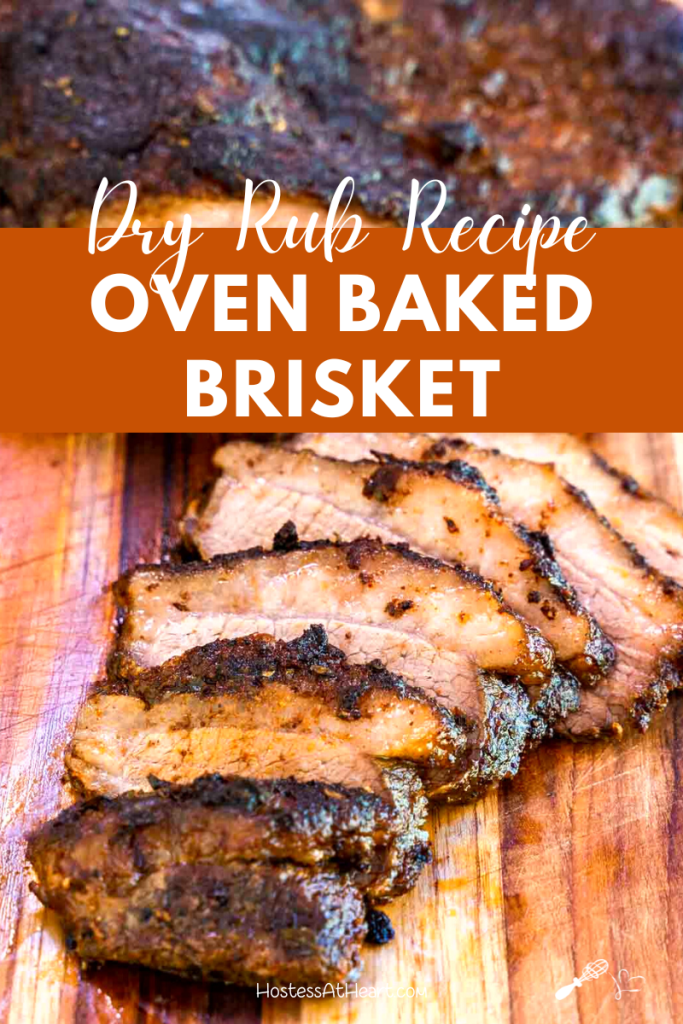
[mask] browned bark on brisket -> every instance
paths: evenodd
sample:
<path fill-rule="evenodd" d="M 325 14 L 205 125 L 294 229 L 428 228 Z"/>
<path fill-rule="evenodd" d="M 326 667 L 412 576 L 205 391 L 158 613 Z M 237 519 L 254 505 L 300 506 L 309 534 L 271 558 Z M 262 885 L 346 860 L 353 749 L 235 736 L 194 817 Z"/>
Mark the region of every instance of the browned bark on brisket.
<path fill-rule="evenodd" d="M 283 780 L 272 783 L 206 777 L 187 787 L 159 786 L 153 794 L 94 800 L 71 807 L 31 836 L 28 853 L 39 880 L 32 887 L 39 898 L 62 918 L 67 934 L 67 945 L 84 960 L 129 962 L 194 977 L 252 985 L 265 980 L 303 985 L 355 979 L 361 968 L 360 947 L 366 933 L 365 909 L 360 882 L 368 861 L 377 864 L 392 819 L 381 801 L 363 792 Z"/>
<path fill-rule="evenodd" d="M 406 0 L 395 20 L 372 21 L 350 0 L 257 0 L 191 5 L 172 0 L 23 0 L 12 19 L 0 21 L 0 135 L 0 188 L 4 224 L 62 224 L 73 211 L 90 207 L 100 180 L 135 180 L 145 195 L 172 197 L 242 195 L 245 179 L 277 179 L 286 194 L 327 202 L 341 179 L 351 174 L 366 213 L 404 222 L 411 179 L 446 181 L 450 200 L 439 222 L 444 227 L 469 214 L 479 225 L 493 212 L 515 217 L 526 201 L 542 214 L 586 215 L 596 223 L 641 223 L 653 211 L 672 223 L 678 214 L 683 159 L 683 13 L 665 0 L 464 0 Z M 423 213 L 434 208 L 434 192 L 424 198 Z"/>
<path fill-rule="evenodd" d="M 646 730 L 654 712 L 665 707 L 671 690 L 679 686 L 683 649 L 683 589 L 650 565 L 635 545 L 625 540 L 614 526 L 596 511 L 586 494 L 561 478 L 552 465 L 506 454 L 497 449 L 484 449 L 452 435 L 439 440 L 408 434 L 337 435 L 329 434 L 303 437 L 299 443 L 333 455 L 343 443 L 347 449 L 362 453 L 380 437 L 383 447 L 399 455 L 448 462 L 457 458 L 478 469 L 498 494 L 502 509 L 531 529 L 544 531 L 566 578 L 616 647 L 616 661 L 610 672 L 591 690 L 583 690 L 578 711 L 570 713 L 557 729 L 575 738 L 592 738 L 605 734 L 620 735 L 628 725 Z M 518 454 L 525 449 L 523 444 L 514 449 Z M 486 441 L 486 435 L 469 435 Z"/>
<path fill-rule="evenodd" d="M 511 609 L 534 625 L 555 648 L 557 659 L 589 686 L 608 670 L 614 658 L 613 647 L 583 607 L 544 544 L 544 538 L 505 515 L 495 493 L 477 470 L 458 460 L 445 464 L 395 460 L 389 456 L 353 461 L 322 457 L 309 451 L 295 453 L 281 447 L 234 441 L 217 450 L 214 461 L 223 474 L 201 501 L 191 503 L 185 521 L 185 536 L 203 558 L 241 549 L 250 543 L 266 544 L 286 515 L 295 521 L 299 537 L 309 541 L 331 536 L 347 541 L 366 531 L 390 542 L 407 543 L 415 550 L 444 561 L 460 563 L 494 583 Z M 412 606 L 398 600 L 391 606 L 395 617 L 405 614 Z"/>

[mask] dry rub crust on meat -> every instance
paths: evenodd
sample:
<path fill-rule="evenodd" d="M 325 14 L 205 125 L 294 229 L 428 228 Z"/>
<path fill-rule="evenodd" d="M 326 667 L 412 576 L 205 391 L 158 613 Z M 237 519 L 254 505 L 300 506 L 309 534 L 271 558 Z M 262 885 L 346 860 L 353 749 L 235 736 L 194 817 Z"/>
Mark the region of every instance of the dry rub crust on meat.
<path fill-rule="evenodd" d="M 362 793 L 283 780 L 267 783 L 236 779 L 205 778 L 188 787 L 161 786 L 151 795 L 128 794 L 114 800 L 98 799 L 69 808 L 30 836 L 28 854 L 39 881 L 30 886 L 43 903 L 61 916 L 69 945 L 83 960 L 128 962 L 194 977 L 252 985 L 266 979 L 313 985 L 355 978 L 361 970 L 360 947 L 366 933 L 364 900 L 356 882 L 363 877 L 364 857 L 379 859 L 374 843 L 381 842 L 393 825 L 380 800 Z"/>
<path fill-rule="evenodd" d="M 483 473 L 499 493 L 502 505 L 531 528 L 539 527 L 547 532 L 564 573 L 615 644 L 617 654 L 615 666 L 593 691 L 582 693 L 580 709 L 558 725 L 558 730 L 578 738 L 620 731 L 629 723 L 646 730 L 653 713 L 667 705 L 669 692 L 680 684 L 680 670 L 683 659 L 683 590 L 672 580 L 662 575 L 594 508 L 586 494 L 557 475 L 552 466 L 503 455 L 499 450 L 486 450 L 461 440 L 444 439 L 425 451 L 425 457 L 451 458 L 454 450 Z"/>
<path fill-rule="evenodd" d="M 457 773 L 453 789 L 461 784 L 463 798 L 497 778 L 514 774 L 527 741 L 542 737 L 553 721 L 576 702 L 576 688 L 553 667 L 552 649 L 539 634 L 505 609 L 495 591 L 472 574 L 417 555 L 404 548 L 364 538 L 349 544 L 322 542 L 297 544 L 295 531 L 288 527 L 279 532 L 273 552 L 259 548 L 199 564 L 139 566 L 120 579 L 115 590 L 123 618 L 118 644 L 109 667 L 113 676 L 134 678 L 140 671 L 214 640 L 264 632 L 289 640 L 317 621 L 353 663 L 378 660 L 465 721 L 470 751 L 465 773 Z M 412 602 L 409 610 L 397 616 L 395 602 Z M 516 677 L 521 676 L 535 699 L 534 707 Z"/>
<path fill-rule="evenodd" d="M 213 459 L 222 474 L 202 500 L 191 504 L 184 522 L 185 537 L 203 558 L 241 549 L 248 543 L 266 544 L 285 516 L 295 520 L 299 537 L 308 541 L 331 536 L 348 542 L 364 531 L 376 533 L 386 542 L 407 542 L 415 550 L 439 559 L 463 564 L 494 583 L 509 606 L 539 629 L 554 647 L 559 660 L 584 683 L 591 684 L 608 670 L 614 658 L 613 648 L 590 615 L 583 609 L 539 533 L 532 533 L 503 514 L 497 496 L 479 472 L 458 459 L 447 464 L 410 462 L 379 454 L 375 460 L 346 461 L 323 457 L 309 451 L 293 452 L 284 448 L 234 441 L 220 448 Z M 401 615 L 412 606 L 396 601 L 394 614 Z"/>
<path fill-rule="evenodd" d="M 287 773 L 303 780 L 317 780 L 365 788 L 393 804 L 403 816 L 401 851 L 424 844 L 423 824 L 426 807 L 423 792 L 433 799 L 468 800 L 491 781 L 514 774 L 535 720 L 522 687 L 482 673 L 480 679 L 480 712 L 475 721 L 458 716 L 420 689 L 385 671 L 380 664 L 352 665 L 331 645 L 321 627 L 313 627 L 291 644 L 261 636 L 219 641 L 187 652 L 156 668 L 141 671 L 128 680 L 116 680 L 91 698 L 81 711 L 66 761 L 72 778 L 83 792 L 113 795 L 146 786 L 150 774 L 175 782 L 187 782 L 208 771 L 270 778 Z"/>
<path fill-rule="evenodd" d="M 332 457 L 342 452 L 358 459 L 378 444 L 399 457 L 431 461 L 461 459 L 477 469 L 498 494 L 503 511 L 532 530 L 544 531 L 564 574 L 582 601 L 614 644 L 617 663 L 593 691 L 583 691 L 580 708 L 556 727 L 575 738 L 592 738 L 605 733 L 619 735 L 630 723 L 643 731 L 649 725 L 653 713 L 666 705 L 669 692 L 680 684 L 680 668 L 683 655 L 683 592 L 675 582 L 652 567 L 632 542 L 626 541 L 610 522 L 595 509 L 585 493 L 566 481 L 549 465 L 478 446 L 454 434 L 436 441 L 433 436 L 399 433 L 331 434 L 304 434 L 288 442 L 293 448 L 308 447 Z M 549 442 L 544 442 L 545 435 L 500 435 L 494 435 L 518 456 L 525 450 L 524 437 L 532 457 L 541 457 Z M 493 439 L 493 435 L 469 434 L 468 438 L 482 440 Z"/>
<path fill-rule="evenodd" d="M 233 727 L 225 724 L 227 714 L 218 702 L 206 701 L 207 706 L 197 709 L 196 703 L 176 696 L 144 714 L 137 699 L 123 696 L 99 696 L 85 703 L 66 760 L 70 778 L 82 792 L 112 797 L 133 791 L 148 792 L 155 777 L 181 785 L 192 783 L 206 771 L 270 782 L 286 775 L 300 783 L 323 784 L 328 795 L 342 788 L 365 793 L 384 803 L 392 812 L 395 828 L 387 840 L 386 855 L 366 883 L 367 894 L 377 903 L 391 899 L 410 889 L 430 855 L 427 835 L 423 828 L 428 804 L 417 773 L 410 765 L 376 763 L 351 743 L 336 740 L 301 729 L 244 728 L 244 714 Z"/>
<path fill-rule="evenodd" d="M 393 831 L 385 841 L 381 873 L 375 871 L 370 891 L 374 899 L 389 899 L 411 888 L 423 864 L 429 859 L 427 834 L 422 830 L 428 806 L 419 774 L 434 795 L 446 795 L 463 788 L 474 773 L 466 727 L 443 708 L 378 667 L 348 666 L 342 654 L 328 645 L 323 630 L 313 629 L 290 645 L 261 636 L 218 642 L 191 651 L 131 680 L 108 687 L 87 701 L 80 713 L 65 761 L 72 780 L 83 793 L 111 796 L 150 788 L 149 777 L 185 784 L 209 772 L 264 780 L 287 775 L 301 781 L 324 783 L 328 797 L 342 786 L 383 801 L 390 810 Z"/>
<path fill-rule="evenodd" d="M 564 433 L 478 433 L 459 435 L 465 439 L 486 448 L 496 448 L 509 455 L 544 463 L 553 463 L 558 474 L 574 486 L 585 492 L 593 505 L 627 540 L 635 544 L 646 559 L 663 574 L 683 585 L 683 517 L 679 511 L 646 490 L 631 476 L 610 465 L 587 444 L 573 435 Z"/>
<path fill-rule="evenodd" d="M 267 631 L 280 639 L 293 639 L 310 621 L 323 623 L 331 639 L 352 661 L 380 659 L 390 671 L 396 670 L 467 714 L 469 702 L 448 685 L 461 665 L 518 677 L 529 685 L 542 683 L 553 670 L 553 649 L 539 633 L 505 607 L 494 587 L 469 570 L 416 554 L 405 545 L 386 544 L 367 536 L 348 543 L 326 541 L 298 542 L 294 523 L 286 523 L 276 536 L 272 551 L 261 547 L 213 558 L 208 562 L 179 565 L 141 565 L 120 577 L 114 591 L 124 618 L 110 667 L 112 675 L 128 676 L 209 641 Z M 419 678 L 429 665 L 419 654 L 428 650 L 439 655 L 438 676 L 432 663 L 427 678 Z M 396 618 L 392 601 L 412 600 L 410 611 Z M 364 630 L 372 634 L 364 646 Z"/>
<path fill-rule="evenodd" d="M 405 798 L 416 805 L 407 811 L 366 790 L 336 784 L 325 780 L 304 782 L 291 778 L 248 778 L 240 776 L 213 774 L 199 777 L 189 784 L 175 785 L 150 776 L 143 792 L 129 791 L 115 797 L 99 795 L 60 815 L 59 836 L 84 843 L 93 864 L 117 858 L 118 842 L 149 873 L 162 866 L 171 848 L 177 861 L 224 866 L 233 862 L 290 862 L 301 867 L 322 868 L 341 872 L 374 903 L 383 902 L 411 889 L 431 855 L 427 834 L 415 826 L 425 819 L 425 799 L 406 785 Z"/>
<path fill-rule="evenodd" d="M 322 738 L 340 752 L 349 744 L 351 771 L 357 771 L 360 779 L 363 763 L 369 759 L 374 766 L 367 777 L 375 777 L 379 764 L 408 763 L 418 771 L 430 796 L 455 786 L 459 768 L 469 758 L 467 721 L 426 695 L 424 691 L 387 672 L 379 662 L 362 665 L 350 664 L 340 650 L 330 645 L 324 630 L 315 625 L 289 644 L 263 635 L 219 641 L 189 651 L 161 665 L 105 688 L 103 700 L 113 693 L 141 699 L 149 710 L 156 708 L 158 720 L 176 706 L 178 715 L 196 721 L 198 727 L 224 728 L 239 741 L 240 732 L 251 734 L 244 739 L 245 753 L 256 759 L 259 743 L 254 733 L 293 734 L 294 763 L 315 779 L 317 761 L 303 741 L 305 736 Z M 187 750 L 178 770 L 193 770 Z M 218 746 L 210 751 L 221 757 Z M 341 765 L 341 757 L 331 763 Z M 271 762 L 275 759 L 265 747 Z"/>
<path fill-rule="evenodd" d="M 89 208 L 101 178 L 136 181 L 146 195 L 209 201 L 242 193 L 245 179 L 276 179 L 288 196 L 309 196 L 324 203 L 344 176 L 354 176 L 357 197 L 368 214 L 403 222 L 412 178 L 445 181 L 450 197 L 439 223 L 445 226 L 468 214 L 480 225 L 493 211 L 512 218 L 527 200 L 537 213 L 584 214 L 594 223 L 641 223 L 654 214 L 672 223 L 678 212 L 683 148 L 682 13 L 665 0 L 538 0 L 403 1 L 394 19 L 373 21 L 351 0 L 331 0 L 323 5 L 304 0 L 265 0 L 192 5 L 174 0 L 26 0 L 0 26 L 0 60 L 2 64 L 0 188 L 5 224 L 63 224 L 75 210 Z"/>
<path fill-rule="evenodd" d="M 334 643 L 354 662 L 378 659 L 475 725 L 488 716 L 489 695 L 498 689 L 507 704 L 515 691 L 517 676 L 529 690 L 532 698 L 531 736 L 539 739 L 552 721 L 576 700 L 576 681 L 556 669 L 552 647 L 542 635 L 504 606 L 494 587 L 470 571 L 421 556 L 402 545 L 387 545 L 367 537 L 348 543 L 322 541 L 298 544 L 293 524 L 286 524 L 276 537 L 274 551 L 261 548 L 183 566 L 140 566 L 123 576 L 116 588 L 124 622 L 110 668 L 115 674 L 128 675 L 215 639 L 265 631 L 286 640 L 315 622 L 323 624 Z M 523 706 L 524 697 L 511 699 L 515 708 Z M 505 677 L 505 682 L 494 682 L 489 674 Z"/>

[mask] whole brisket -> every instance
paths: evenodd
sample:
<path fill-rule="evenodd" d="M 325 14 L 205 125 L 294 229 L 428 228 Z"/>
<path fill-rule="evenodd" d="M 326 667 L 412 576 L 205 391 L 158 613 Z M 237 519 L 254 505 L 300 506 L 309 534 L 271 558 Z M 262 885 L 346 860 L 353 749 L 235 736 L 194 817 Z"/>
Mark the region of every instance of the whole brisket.
<path fill-rule="evenodd" d="M 467 214 L 479 225 L 493 213 L 515 217 L 526 202 L 541 214 L 585 215 L 595 223 L 640 223 L 657 216 L 674 223 L 680 203 L 683 160 L 683 12 L 664 0 L 473 0 L 449 4 L 440 0 L 406 0 L 392 18 L 371 19 L 351 0 L 260 0 L 194 4 L 175 0 L 21 0 L 13 18 L 0 23 L 0 135 L 0 187 L 6 224 L 63 224 L 74 211 L 90 208 L 100 180 L 135 180 L 145 194 L 170 199 L 242 195 L 245 179 L 277 179 L 286 194 L 327 202 L 342 178 L 351 175 L 366 213 L 404 222 L 411 181 L 444 180 L 450 198 L 438 223 L 446 227 Z M 424 196 L 424 213 L 435 208 L 435 189 Z"/>

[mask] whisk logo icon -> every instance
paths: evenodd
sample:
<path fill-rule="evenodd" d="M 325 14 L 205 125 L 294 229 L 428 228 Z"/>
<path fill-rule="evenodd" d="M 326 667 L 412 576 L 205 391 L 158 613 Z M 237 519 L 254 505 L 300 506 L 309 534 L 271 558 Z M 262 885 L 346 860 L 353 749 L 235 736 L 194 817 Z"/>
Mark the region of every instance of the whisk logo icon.
<path fill-rule="evenodd" d="M 572 983 L 561 988 L 556 992 L 555 996 L 557 1000 L 562 1000 L 571 994 L 575 988 L 580 988 L 586 980 L 595 980 L 607 971 L 609 966 L 608 962 L 604 960 L 597 960 L 586 965 L 580 978 L 575 977 Z"/>

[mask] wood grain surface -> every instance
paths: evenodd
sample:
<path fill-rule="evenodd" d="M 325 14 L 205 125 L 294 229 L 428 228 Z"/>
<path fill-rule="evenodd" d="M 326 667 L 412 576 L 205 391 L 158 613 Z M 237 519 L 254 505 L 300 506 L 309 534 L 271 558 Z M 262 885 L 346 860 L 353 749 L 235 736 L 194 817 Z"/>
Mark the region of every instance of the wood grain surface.
<path fill-rule="evenodd" d="M 618 744 L 573 745 L 552 742 L 528 758 L 519 777 L 469 807 L 433 811 L 435 859 L 415 891 L 392 906 L 397 938 L 389 947 L 367 951 L 364 986 L 418 986 L 426 995 L 324 1000 L 258 999 L 253 991 L 200 985 L 126 967 L 107 967 L 80 975 L 73 956 L 65 952 L 58 923 L 28 891 L 23 839 L 28 829 L 69 799 L 61 784 L 63 748 L 77 708 L 103 665 L 111 637 L 113 610 L 107 584 L 123 569 L 142 559 L 167 558 L 177 541 L 175 522 L 189 493 L 202 483 L 218 436 L 115 436 L 20 435 L 0 439 L 0 1021 L 15 1024 L 269 1024 L 443 1024 L 593 1024 L 676 1024 L 683 1020 L 683 798 L 678 784 L 683 772 L 683 702 L 676 698 L 647 734 Z M 683 505 L 683 434 L 596 435 L 595 444 L 612 460 L 674 503 Z M 561 1003 L 553 994 L 598 957 L 609 961 L 611 973 L 586 983 Z M 611 978 L 621 968 L 642 978 L 629 984 L 623 974 L 621 999 Z"/>

